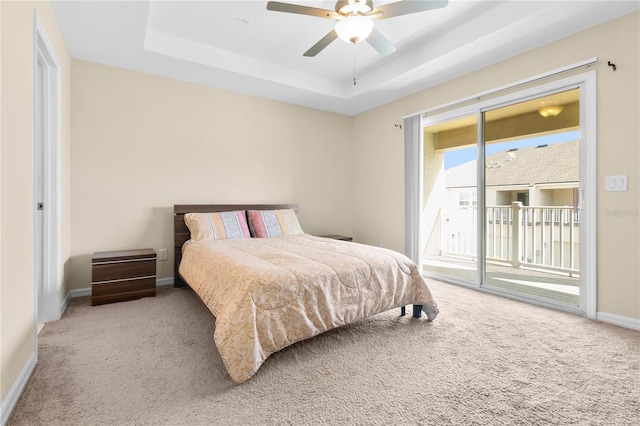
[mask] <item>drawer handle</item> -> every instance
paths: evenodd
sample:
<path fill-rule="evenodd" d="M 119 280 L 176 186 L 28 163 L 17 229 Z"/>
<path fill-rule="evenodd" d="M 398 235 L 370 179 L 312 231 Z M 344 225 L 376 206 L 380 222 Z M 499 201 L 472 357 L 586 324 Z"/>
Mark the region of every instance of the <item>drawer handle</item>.
<path fill-rule="evenodd" d="M 127 278 L 111 280 L 102 281 L 92 282 L 92 284 L 97 284 L 110 283 L 117 282 L 130 281 L 134 281 L 152 278 L 156 278 L 155 274 L 150 276 L 143 276 L 139 277 Z"/>
<path fill-rule="evenodd" d="M 126 263 L 135 262 L 156 260 L 156 257 L 150 257 L 152 258 L 133 259 L 121 260 L 97 262 L 92 262 L 92 265 L 104 265 L 113 264 Z"/>

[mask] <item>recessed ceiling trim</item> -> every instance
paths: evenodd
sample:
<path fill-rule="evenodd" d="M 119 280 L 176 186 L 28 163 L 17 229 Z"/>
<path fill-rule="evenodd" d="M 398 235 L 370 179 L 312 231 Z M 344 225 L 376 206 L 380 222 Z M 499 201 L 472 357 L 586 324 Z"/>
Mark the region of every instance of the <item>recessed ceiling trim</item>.
<path fill-rule="evenodd" d="M 330 81 L 280 66 L 276 64 L 255 60 L 251 58 L 174 36 L 158 31 L 147 29 L 143 47 L 146 51 L 196 63 L 219 69 L 257 78 L 331 96 L 340 99 L 347 99 L 346 93 Z"/>

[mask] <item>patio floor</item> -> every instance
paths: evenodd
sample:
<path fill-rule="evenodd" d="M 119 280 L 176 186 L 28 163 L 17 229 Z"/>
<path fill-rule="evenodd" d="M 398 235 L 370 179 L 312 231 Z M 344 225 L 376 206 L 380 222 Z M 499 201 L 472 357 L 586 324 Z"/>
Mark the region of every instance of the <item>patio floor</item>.
<path fill-rule="evenodd" d="M 532 296 L 573 306 L 579 306 L 579 278 L 529 269 L 517 268 L 501 264 L 487 263 L 486 280 L 485 287 L 506 290 L 519 293 L 525 296 Z M 464 259 L 441 256 L 423 259 L 423 272 L 449 278 L 458 281 L 465 281 L 475 285 L 477 281 L 477 269 L 476 262 Z"/>

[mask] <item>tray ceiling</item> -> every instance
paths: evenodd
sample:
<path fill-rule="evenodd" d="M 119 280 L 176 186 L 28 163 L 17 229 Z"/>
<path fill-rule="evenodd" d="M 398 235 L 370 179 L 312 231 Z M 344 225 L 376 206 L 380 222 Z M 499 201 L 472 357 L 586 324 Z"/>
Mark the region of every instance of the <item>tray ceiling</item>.
<path fill-rule="evenodd" d="M 334 21 L 315 17 L 267 11 L 265 1 L 54 1 L 51 2 L 72 58 L 80 59 L 343 114 L 354 115 L 403 97 L 638 9 L 638 1 L 495 1 L 485 0 L 463 1 L 451 0 L 445 8 L 375 22 L 376 28 L 396 46 L 397 51 L 383 58 L 367 43 L 351 45 L 340 40 L 335 41 L 315 57 L 303 57 L 303 53 L 333 28 Z M 333 10 L 335 1 L 292 1 L 292 3 Z M 390 2 L 374 0 L 374 6 Z M 353 84 L 354 73 L 358 84 Z"/>

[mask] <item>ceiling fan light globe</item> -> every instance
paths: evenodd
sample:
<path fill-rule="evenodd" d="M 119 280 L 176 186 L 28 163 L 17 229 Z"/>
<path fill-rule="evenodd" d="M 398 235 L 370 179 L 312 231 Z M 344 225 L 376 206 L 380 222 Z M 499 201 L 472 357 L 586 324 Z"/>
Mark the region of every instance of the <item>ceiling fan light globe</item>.
<path fill-rule="evenodd" d="M 335 31 L 342 40 L 349 43 L 356 43 L 364 40 L 371 34 L 374 24 L 372 20 L 364 16 L 358 15 L 353 15 L 338 21 L 335 27 Z"/>

